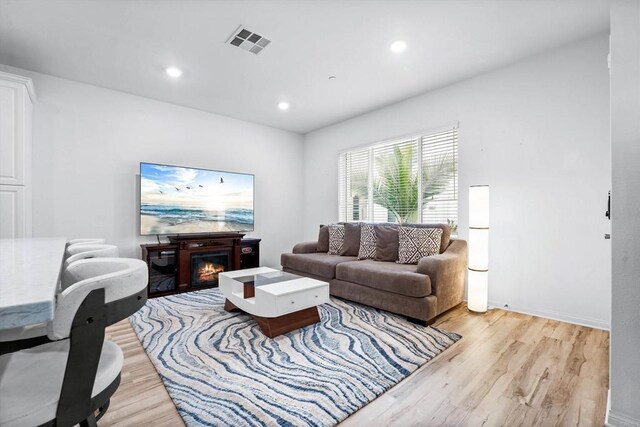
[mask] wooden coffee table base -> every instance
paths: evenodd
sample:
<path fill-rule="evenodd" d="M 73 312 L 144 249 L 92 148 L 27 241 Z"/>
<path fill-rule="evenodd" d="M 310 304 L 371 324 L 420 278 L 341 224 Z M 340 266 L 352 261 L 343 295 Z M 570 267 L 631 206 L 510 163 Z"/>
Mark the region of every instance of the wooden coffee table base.
<path fill-rule="evenodd" d="M 265 335 L 271 338 L 299 328 L 319 322 L 320 318 L 318 310 L 316 306 L 278 317 L 270 318 L 251 315 L 258 324 Z M 227 312 L 238 311 L 242 311 L 226 298 L 224 308 Z"/>

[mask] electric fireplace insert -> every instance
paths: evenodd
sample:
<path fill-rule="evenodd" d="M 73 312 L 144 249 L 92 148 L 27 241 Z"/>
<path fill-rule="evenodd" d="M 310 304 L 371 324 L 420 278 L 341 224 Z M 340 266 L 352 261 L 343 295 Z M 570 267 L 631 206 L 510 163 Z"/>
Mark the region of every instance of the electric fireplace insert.
<path fill-rule="evenodd" d="M 218 286 L 218 273 L 229 270 L 229 251 L 224 250 L 202 253 L 191 253 L 191 287 L 201 287 Z"/>

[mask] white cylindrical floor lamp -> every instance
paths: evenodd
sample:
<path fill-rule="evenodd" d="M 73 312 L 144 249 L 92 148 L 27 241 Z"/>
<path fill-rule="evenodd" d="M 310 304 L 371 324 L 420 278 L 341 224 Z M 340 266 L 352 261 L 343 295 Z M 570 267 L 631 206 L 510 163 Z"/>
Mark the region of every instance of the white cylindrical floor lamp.
<path fill-rule="evenodd" d="M 478 312 L 482 313 L 487 311 L 488 299 L 488 254 L 489 232 L 489 185 L 475 185 L 469 187 L 469 248 L 468 271 L 468 309 L 474 312 Z"/>

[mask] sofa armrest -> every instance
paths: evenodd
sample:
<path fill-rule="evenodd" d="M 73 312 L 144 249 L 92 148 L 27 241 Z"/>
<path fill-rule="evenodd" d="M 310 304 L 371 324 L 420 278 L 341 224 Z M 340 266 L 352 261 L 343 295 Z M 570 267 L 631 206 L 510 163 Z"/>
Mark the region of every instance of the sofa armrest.
<path fill-rule="evenodd" d="M 318 242 L 315 241 L 311 242 L 305 242 L 296 244 L 293 248 L 292 252 L 295 254 L 301 254 L 316 253 L 317 251 L 317 243 Z"/>
<path fill-rule="evenodd" d="M 432 294 L 437 297 L 437 312 L 439 314 L 453 307 L 463 301 L 467 266 L 467 242 L 464 240 L 452 239 L 450 244 L 442 254 L 420 258 L 417 268 L 417 272 L 428 275 L 431 281 Z"/>

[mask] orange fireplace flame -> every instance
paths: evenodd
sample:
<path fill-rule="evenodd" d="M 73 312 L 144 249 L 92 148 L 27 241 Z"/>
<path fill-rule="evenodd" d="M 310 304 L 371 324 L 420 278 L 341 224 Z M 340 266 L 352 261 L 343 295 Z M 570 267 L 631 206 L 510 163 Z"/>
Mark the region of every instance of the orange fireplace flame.
<path fill-rule="evenodd" d="M 218 272 L 224 272 L 224 266 L 211 263 L 204 263 L 200 268 L 198 272 L 199 277 L 199 281 L 212 281 L 217 279 Z"/>

